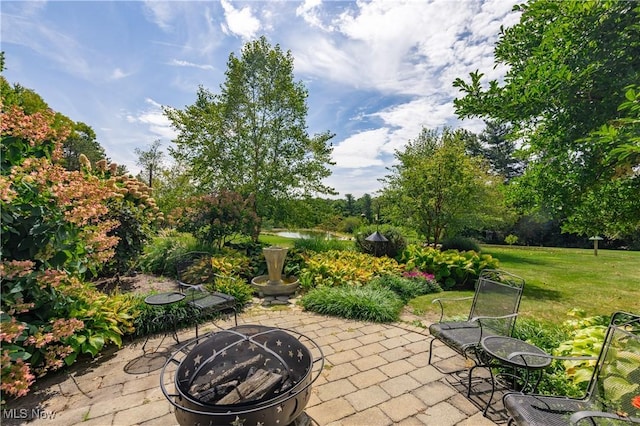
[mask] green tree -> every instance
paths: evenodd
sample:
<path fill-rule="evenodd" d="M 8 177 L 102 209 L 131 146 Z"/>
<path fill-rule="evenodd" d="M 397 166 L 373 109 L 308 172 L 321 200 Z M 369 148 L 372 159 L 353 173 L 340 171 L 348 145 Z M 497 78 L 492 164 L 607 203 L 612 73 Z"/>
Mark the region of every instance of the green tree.
<path fill-rule="evenodd" d="M 622 186 L 638 187 L 638 176 L 616 177 L 616 165 L 611 163 L 610 153 L 624 144 L 624 139 L 617 139 L 609 144 L 598 143 L 589 136 L 606 124 L 622 117 L 618 107 L 624 101 L 627 87 L 640 81 L 640 6 L 637 2 L 621 1 L 534 0 L 515 8 L 522 12 L 519 24 L 503 30 L 495 49 L 496 64 L 509 66 L 503 82 L 491 81 L 485 86 L 480 72 L 471 73 L 469 81 L 457 79 L 454 83 L 464 94 L 454 101 L 457 114 L 462 118 L 477 116 L 513 125 L 512 139 L 522 142 L 530 160 L 524 175 L 509 186 L 521 209 L 564 221 L 562 228 L 585 235 L 592 231 L 576 224 L 587 224 L 589 217 L 583 215 L 607 211 L 605 200 L 621 199 L 614 194 Z M 619 224 L 631 222 L 629 216 L 610 218 L 606 214 L 597 220 L 602 223 L 612 220 Z M 634 228 L 615 226 L 620 231 L 608 236 L 614 237 L 634 232 Z M 630 204 L 625 213 L 639 217 L 640 213 Z M 611 179 L 621 179 L 627 181 L 610 184 Z M 606 195 L 601 191 L 613 191 Z"/>
<path fill-rule="evenodd" d="M 141 179 L 146 182 L 151 189 L 153 186 L 155 174 L 162 170 L 164 154 L 160 149 L 161 145 L 161 141 L 157 138 L 146 151 L 140 148 L 135 148 L 134 151 L 138 157 L 136 164 L 142 167 L 142 171 L 139 173 L 145 178 Z"/>
<path fill-rule="evenodd" d="M 69 137 L 63 143 L 63 164 L 67 170 L 81 170 L 80 155 L 84 154 L 90 162 L 94 163 L 106 158 L 106 154 L 103 147 L 97 142 L 95 132 L 91 127 L 82 122 L 78 122 L 73 124 L 73 129 Z"/>
<path fill-rule="evenodd" d="M 302 82 L 295 82 L 293 74 L 293 58 L 290 52 L 283 53 L 278 44 L 272 48 L 264 36 L 245 45 L 239 58 L 232 53 L 228 61 L 225 81 L 219 94 L 214 94 L 202 87 L 198 89 L 196 102 L 182 110 L 165 108 L 165 113 L 177 130 L 176 149 L 172 150 L 172 155 L 188 164 L 193 183 L 208 193 L 222 188 L 247 196 L 254 194 L 256 212 L 263 220 L 281 216 L 289 199 L 316 194 L 334 194 L 333 190 L 321 183 L 330 174 L 331 134 L 327 132 L 310 137 L 306 131 L 307 92 Z"/>
<path fill-rule="evenodd" d="M 479 140 L 484 144 L 483 155 L 489 162 L 492 170 L 505 178 L 505 182 L 508 182 L 514 178 L 522 175 L 524 169 L 525 163 L 517 158 L 517 147 L 515 141 L 509 139 L 510 130 L 510 126 L 506 124 L 493 121 L 485 121 L 486 127 L 479 136 Z"/>
<path fill-rule="evenodd" d="M 398 164 L 391 167 L 392 174 L 385 177 L 386 186 L 383 190 L 385 216 L 400 223 L 407 224 L 415 229 L 429 241 L 436 244 L 443 238 L 456 235 L 461 229 L 482 229 L 502 222 L 506 214 L 500 190 L 501 184 L 500 179 L 489 173 L 486 162 L 478 157 L 472 157 L 465 154 L 465 133 L 445 128 L 442 132 L 424 129 L 417 139 L 409 142 L 403 151 L 395 151 Z"/>
<path fill-rule="evenodd" d="M 353 195 L 353 194 L 348 193 L 350 194 L 345 194 L 345 206 L 344 215 L 347 216 L 353 216 L 355 213 L 355 199 Z"/>
<path fill-rule="evenodd" d="M 361 215 L 370 223 L 371 223 L 373 219 L 373 215 L 372 198 L 370 194 L 366 193 L 359 199 L 358 199 L 357 203 L 360 208 Z"/>

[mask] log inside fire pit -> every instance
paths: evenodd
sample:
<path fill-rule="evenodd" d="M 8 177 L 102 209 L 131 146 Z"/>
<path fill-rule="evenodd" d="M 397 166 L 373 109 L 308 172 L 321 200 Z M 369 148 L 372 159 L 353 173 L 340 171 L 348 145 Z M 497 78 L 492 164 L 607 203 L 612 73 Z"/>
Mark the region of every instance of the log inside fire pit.
<path fill-rule="evenodd" d="M 181 425 L 206 424 L 227 424 L 249 420 L 246 424 L 253 423 L 288 425 L 301 415 L 309 399 L 311 383 L 319 376 L 324 362 L 322 352 L 316 343 L 304 335 L 287 330 L 262 326 L 250 326 L 246 325 L 210 334 L 182 347 L 165 365 L 161 374 L 161 386 L 164 394 L 176 408 L 176 418 Z M 175 394 L 170 394 L 166 391 L 164 375 L 172 365 L 178 365 L 174 375 Z M 319 368 L 314 368 L 316 361 L 321 361 Z M 307 345 L 313 350 L 313 355 Z"/>

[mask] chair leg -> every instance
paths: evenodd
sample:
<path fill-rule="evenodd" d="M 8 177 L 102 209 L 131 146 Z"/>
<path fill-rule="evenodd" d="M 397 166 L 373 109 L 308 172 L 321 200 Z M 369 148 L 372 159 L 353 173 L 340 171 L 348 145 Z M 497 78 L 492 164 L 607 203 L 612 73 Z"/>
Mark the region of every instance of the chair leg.
<path fill-rule="evenodd" d="M 428 365 L 431 365 L 432 356 L 433 348 L 433 344 L 435 340 L 435 338 L 431 338 L 429 350 Z"/>

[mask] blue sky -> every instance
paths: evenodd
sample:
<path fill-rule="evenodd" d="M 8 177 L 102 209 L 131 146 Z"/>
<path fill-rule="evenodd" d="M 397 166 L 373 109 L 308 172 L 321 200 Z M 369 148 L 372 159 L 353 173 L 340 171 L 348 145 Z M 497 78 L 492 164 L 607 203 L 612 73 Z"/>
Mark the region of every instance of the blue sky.
<path fill-rule="evenodd" d="M 165 1 L 2 1 L 0 43 L 6 59 L 4 75 L 10 83 L 18 83 L 39 93 L 51 108 L 92 127 L 110 159 L 137 173 L 135 148 L 146 148 L 159 138 L 165 151 L 175 134 L 160 108 L 164 105 L 181 109 L 193 103 L 199 84 L 216 93 L 223 82 L 229 53 L 239 55 L 243 44 L 262 36 L 293 54 L 295 79 L 304 83 L 309 92 L 307 125 L 310 135 L 328 130 L 335 133 L 332 176 L 325 181 L 343 196 L 349 193 L 358 198 L 365 193 L 375 195 L 394 160 L 394 152 L 419 134 L 421 128 L 463 127 L 479 133 L 484 124 L 477 120 L 457 121 L 452 102 L 458 93 L 451 83 L 479 68 L 488 79 L 500 79 L 507 69 L 494 66 L 493 49 L 501 27 L 516 24 L 520 15 L 511 11 L 515 0 L 488 0 L 254 1 L 224 1 L 219 2 Z"/>

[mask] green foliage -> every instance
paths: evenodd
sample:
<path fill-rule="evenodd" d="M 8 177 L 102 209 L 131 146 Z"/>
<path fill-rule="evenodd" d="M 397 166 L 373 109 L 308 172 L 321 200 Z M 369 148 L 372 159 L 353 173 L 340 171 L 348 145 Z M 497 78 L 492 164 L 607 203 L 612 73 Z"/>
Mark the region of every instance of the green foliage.
<path fill-rule="evenodd" d="M 88 271 L 96 274 L 113 264 L 121 264 L 141 247 L 140 240 L 158 216 L 152 199 L 118 179 L 116 165 L 107 167 L 105 160 L 98 161 L 94 170 L 85 155 L 79 156 L 83 167 L 78 171 L 67 171 L 61 164 L 62 142 L 69 133 L 71 122 L 48 110 L 29 114 L 15 106 L 2 109 L 0 188 L 0 203 L 2 235 L 11 237 L 2 239 L 0 274 L 3 348 L 2 390 L 10 395 L 24 396 L 35 379 L 34 372 L 41 376 L 74 361 L 81 354 L 97 355 L 107 344 L 122 345 L 121 336 L 131 329 L 134 305 L 127 297 L 115 294 L 106 296 L 82 280 Z M 135 218 L 136 223 L 120 221 L 122 210 L 117 207 L 125 204 L 129 212 L 142 215 Z M 11 333 L 4 332 L 6 327 L 11 328 Z"/>
<path fill-rule="evenodd" d="M 323 252 L 333 250 L 340 250 L 344 249 L 344 242 L 336 239 L 316 237 L 311 238 L 299 238 L 294 240 L 293 245 L 294 248 L 302 251 L 315 252 Z"/>
<path fill-rule="evenodd" d="M 343 219 L 338 226 L 340 231 L 344 233 L 351 234 L 355 233 L 358 228 L 362 226 L 363 222 L 362 218 L 350 216 Z"/>
<path fill-rule="evenodd" d="M 302 287 L 307 289 L 318 286 L 334 286 L 347 285 L 360 286 L 370 281 L 374 276 L 386 273 L 399 273 L 402 268 L 396 260 L 385 257 L 376 257 L 352 251 L 331 251 L 313 254 L 308 257 L 305 268 L 301 272 L 299 277 Z"/>
<path fill-rule="evenodd" d="M 145 150 L 139 148 L 135 148 L 134 151 L 138 158 L 136 164 L 142 167 L 141 176 L 150 188 L 154 186 L 154 181 L 157 179 L 156 176 L 161 171 L 163 162 L 164 154 L 160 149 L 161 143 L 159 139 L 157 139 Z"/>
<path fill-rule="evenodd" d="M 440 246 L 441 251 L 446 251 L 451 249 L 461 251 L 471 251 L 480 252 L 480 247 L 477 242 L 470 238 L 459 236 L 454 236 L 452 237 L 446 238 L 442 241 L 441 248 Z"/>
<path fill-rule="evenodd" d="M 215 291 L 221 292 L 233 296 L 236 300 L 236 306 L 243 307 L 252 300 L 254 289 L 245 280 L 227 276 L 217 277 L 215 284 Z"/>
<path fill-rule="evenodd" d="M 333 190 L 321 183 L 330 173 L 332 147 L 329 142 L 333 135 L 328 132 L 310 137 L 307 133 L 306 117 L 308 108 L 306 104 L 307 92 L 302 82 L 294 82 L 293 57 L 290 52 L 283 52 L 279 45 L 272 47 L 264 36 L 244 45 L 240 57 L 230 54 L 220 93 L 215 94 L 202 87 L 198 89 L 196 102 L 183 110 L 165 109 L 165 113 L 179 133 L 175 141 L 177 148 L 171 154 L 188 168 L 193 184 L 205 192 L 210 193 L 225 189 L 239 193 L 246 197 L 252 194 L 256 197 L 255 212 L 261 219 L 277 221 L 281 218 L 286 218 L 290 200 L 309 193 L 332 194 Z M 259 231 L 252 235 L 257 238 Z"/>
<path fill-rule="evenodd" d="M 161 230 L 145 244 L 142 254 L 138 260 L 138 268 L 143 272 L 155 275 L 162 275 L 171 277 L 175 277 L 176 271 L 176 260 L 188 252 L 197 251 L 208 251 L 207 248 L 200 245 L 190 233 L 182 233 L 172 228 Z"/>
<path fill-rule="evenodd" d="M 505 243 L 509 244 L 507 245 L 512 245 L 518 242 L 518 238 L 516 235 L 510 234 L 505 237 Z"/>
<path fill-rule="evenodd" d="M 561 324 L 544 323 L 534 319 L 528 319 L 518 318 L 514 332 L 514 337 L 528 342 L 544 350 L 549 353 L 554 353 L 561 344 L 571 337 L 571 332 L 568 327 Z M 538 387 L 538 392 L 549 395 L 565 395 L 571 397 L 583 397 L 585 389 L 584 383 L 581 387 L 570 380 L 562 363 L 558 361 L 554 361 L 550 366 L 546 368 Z"/>
<path fill-rule="evenodd" d="M 432 279 L 427 279 L 423 276 L 415 275 L 401 276 L 390 274 L 385 274 L 374 278 L 368 283 L 368 286 L 384 288 L 389 289 L 396 293 L 405 305 L 409 300 L 421 295 L 442 291 L 438 284 Z"/>
<path fill-rule="evenodd" d="M 320 286 L 310 291 L 301 298 L 300 302 L 304 309 L 322 314 L 337 316 L 344 318 L 378 322 L 390 322 L 397 321 L 403 305 L 402 301 L 392 290 L 377 286 L 367 286 L 362 287 L 346 286 L 338 286 L 334 287 Z"/>
<path fill-rule="evenodd" d="M 630 141 L 637 132 L 637 116 L 631 111 L 618 109 L 631 99 L 627 95 L 630 85 L 637 85 L 640 77 L 637 51 L 640 47 L 640 8 L 636 2 L 620 1 L 574 1 L 534 0 L 515 7 L 521 12 L 519 23 L 503 30 L 495 48 L 495 63 L 508 69 L 503 80 L 485 81 L 481 72 L 472 72 L 467 80 L 458 79 L 453 83 L 463 94 L 453 102 L 460 118 L 479 117 L 513 125 L 510 139 L 526 148 L 522 153 L 529 161 L 524 176 L 513 180 L 508 191 L 520 210 L 530 213 L 540 213 L 567 223 L 567 230 L 587 235 L 604 233 L 612 239 L 636 232 L 640 208 L 635 197 L 627 198 L 638 191 L 638 177 L 632 173 L 635 155 L 621 159 L 615 152 L 637 152 L 637 142 Z M 614 180 L 622 180 L 620 184 L 610 184 Z"/>
<path fill-rule="evenodd" d="M 82 320 L 85 327 L 62 341 L 73 348 L 73 352 L 65 358 L 66 365 L 71 365 L 79 354 L 89 354 L 94 357 L 108 344 L 122 345 L 122 336 L 133 332 L 134 328 L 133 321 L 137 313 L 138 305 L 136 299 L 130 294 L 114 293 L 107 295 L 86 286 L 77 287 L 74 292 L 67 292 L 65 304 L 68 311 L 66 315 L 70 318 Z"/>
<path fill-rule="evenodd" d="M 483 269 L 497 269 L 499 265 L 499 261 L 488 254 L 479 254 L 474 251 L 459 252 L 456 250 L 441 251 L 431 247 L 424 247 L 417 245 L 409 245 L 400 256 L 400 262 L 405 263 L 407 270 L 416 269 L 434 274 L 436 280 L 441 284 L 442 288 L 446 290 L 454 288 L 473 288 L 475 278 L 477 278 Z"/>
<path fill-rule="evenodd" d="M 354 235 L 356 249 L 362 253 L 380 256 L 386 256 L 390 258 L 395 258 L 403 251 L 407 244 L 400 230 L 390 225 L 375 226 L 373 225 L 368 225 L 357 229 Z M 376 243 L 365 240 L 367 237 L 377 231 L 389 241 Z"/>
<path fill-rule="evenodd" d="M 178 208 L 170 214 L 175 223 L 178 230 L 192 233 L 201 244 L 208 244 L 215 245 L 220 250 L 226 242 L 241 236 L 248 236 L 256 238 L 256 233 L 259 228 L 259 219 L 255 213 L 255 200 L 252 194 L 246 198 L 239 194 L 231 191 L 223 190 L 213 195 L 204 195 L 190 198 L 184 202 L 184 206 Z"/>
<path fill-rule="evenodd" d="M 68 170 L 81 170 L 80 155 L 84 155 L 90 162 L 94 164 L 101 160 L 106 159 L 106 154 L 103 147 L 97 141 L 95 131 L 87 124 L 80 122 L 74 124 L 72 132 L 63 142 L 63 161 L 64 167 Z"/>
<path fill-rule="evenodd" d="M 242 307 L 251 300 L 253 292 L 253 288 L 240 276 L 240 272 L 245 271 L 250 260 L 245 256 L 237 252 L 233 252 L 229 251 L 229 256 L 204 256 L 196 261 L 182 272 L 181 277 L 184 282 L 195 285 L 202 285 L 209 291 L 216 291 L 228 294 L 235 297 L 237 306 Z"/>
<path fill-rule="evenodd" d="M 136 295 L 138 312 L 134 319 L 134 336 L 144 336 L 167 332 L 173 329 L 174 320 L 177 327 L 181 327 L 194 325 L 196 321 L 206 321 L 210 318 L 205 314 L 204 316 L 197 308 L 190 305 L 186 301 L 160 306 L 150 305 L 144 302 L 144 295 Z"/>
<path fill-rule="evenodd" d="M 425 129 L 414 141 L 409 141 L 404 150 L 396 152 L 397 164 L 391 167 L 392 174 L 385 177 L 386 186 L 382 196 L 385 217 L 413 228 L 428 241 L 437 245 L 443 237 L 454 235 L 464 229 L 480 229 L 501 224 L 507 215 L 503 195 L 501 191 L 502 179 L 489 172 L 487 163 L 478 157 L 469 156 L 465 152 L 465 142 L 470 137 L 468 133 L 462 130 L 453 131 L 445 127 L 442 132 Z"/>

